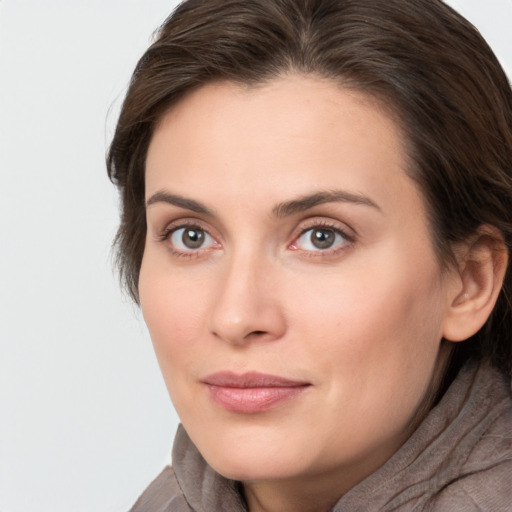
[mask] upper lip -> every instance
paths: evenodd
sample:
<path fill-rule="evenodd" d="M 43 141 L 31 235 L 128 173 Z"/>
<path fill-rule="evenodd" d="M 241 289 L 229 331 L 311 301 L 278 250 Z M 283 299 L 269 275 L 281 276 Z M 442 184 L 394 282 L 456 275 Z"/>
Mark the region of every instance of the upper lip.
<path fill-rule="evenodd" d="M 222 371 L 210 375 L 204 378 L 202 382 L 209 385 L 222 387 L 243 388 L 276 387 L 296 387 L 309 385 L 309 382 L 293 380 L 275 375 L 256 372 L 248 372 L 241 374 L 229 371 Z"/>

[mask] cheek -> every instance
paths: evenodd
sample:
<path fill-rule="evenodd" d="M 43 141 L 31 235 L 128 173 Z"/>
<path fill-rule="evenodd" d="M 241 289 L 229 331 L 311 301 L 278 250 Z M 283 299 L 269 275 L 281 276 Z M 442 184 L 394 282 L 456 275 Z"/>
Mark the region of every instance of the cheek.
<path fill-rule="evenodd" d="M 442 290 L 439 284 L 437 266 L 430 261 L 420 262 L 410 259 L 396 258 L 396 252 L 377 258 L 378 264 L 347 264 L 343 271 L 317 280 L 296 277 L 297 287 L 288 294 L 289 314 L 294 316 L 290 323 L 296 330 L 297 338 L 303 339 L 310 360 L 318 362 L 334 375 L 349 374 L 357 381 L 369 382 L 371 378 L 366 375 L 376 376 L 392 386 L 399 376 L 415 372 L 418 365 L 423 378 L 427 378 L 432 369 L 441 337 L 442 313 Z M 303 288 L 308 293 L 298 293 L 297 288 Z M 297 279 L 305 279 L 301 286 Z M 382 380 L 376 388 L 382 387 Z"/>
<path fill-rule="evenodd" d="M 300 359 L 313 367 L 319 389 L 323 391 L 323 407 L 315 414 L 315 424 L 336 425 L 337 431 L 351 437 L 354 446 L 366 446 L 370 439 L 376 444 L 395 437 L 401 433 L 417 409 L 430 384 L 436 362 L 440 339 L 441 309 L 438 304 L 440 290 L 432 282 L 434 274 L 400 279 L 389 272 L 374 274 L 367 268 L 364 273 L 350 272 L 345 276 L 344 285 L 327 292 L 323 286 L 310 288 L 309 296 L 304 295 L 290 308 L 302 312 L 295 317 L 296 340 L 301 340 Z"/>
<path fill-rule="evenodd" d="M 199 343 L 205 323 L 205 308 L 207 301 L 207 287 L 202 279 L 186 279 L 178 268 L 163 270 L 150 258 L 146 258 L 142 264 L 139 282 L 139 290 L 142 312 L 149 331 L 162 372 L 169 387 L 168 379 L 178 370 L 186 371 L 193 359 L 194 347 Z"/>

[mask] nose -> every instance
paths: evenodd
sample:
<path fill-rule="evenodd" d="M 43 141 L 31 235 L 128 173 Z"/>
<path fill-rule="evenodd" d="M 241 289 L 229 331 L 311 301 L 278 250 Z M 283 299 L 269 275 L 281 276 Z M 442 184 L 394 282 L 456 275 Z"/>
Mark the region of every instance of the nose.
<path fill-rule="evenodd" d="M 275 278 L 277 269 L 272 268 L 272 263 L 254 255 L 232 257 L 225 270 L 219 278 L 218 294 L 215 298 L 215 303 L 212 309 L 210 329 L 214 336 L 228 343 L 235 345 L 243 345 L 252 341 L 272 341 L 281 338 L 286 330 L 286 322 L 283 309 L 278 295 L 277 283 Z"/>

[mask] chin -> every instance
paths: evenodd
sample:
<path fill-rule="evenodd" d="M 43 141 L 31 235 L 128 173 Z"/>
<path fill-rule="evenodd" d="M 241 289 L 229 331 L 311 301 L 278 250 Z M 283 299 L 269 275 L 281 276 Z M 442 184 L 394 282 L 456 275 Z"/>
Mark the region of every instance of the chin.
<path fill-rule="evenodd" d="M 300 465 L 303 460 L 303 450 L 286 443 L 283 439 L 277 441 L 266 436 L 261 437 L 254 433 L 254 435 L 240 439 L 233 435 L 231 439 L 225 439 L 223 443 L 219 438 L 213 442 L 199 439 L 196 446 L 210 466 L 221 475 L 232 480 L 247 481 L 285 479 L 295 476 L 301 469 Z"/>
<path fill-rule="evenodd" d="M 280 461 L 278 456 L 260 456 L 251 458 L 230 457 L 219 460 L 212 460 L 208 462 L 216 472 L 229 479 L 239 481 L 247 482 L 277 480 L 281 480 L 291 478 L 298 476 L 298 468 L 297 463 L 293 464 L 288 464 L 284 461 Z M 279 465 L 275 462 L 279 461 Z"/>

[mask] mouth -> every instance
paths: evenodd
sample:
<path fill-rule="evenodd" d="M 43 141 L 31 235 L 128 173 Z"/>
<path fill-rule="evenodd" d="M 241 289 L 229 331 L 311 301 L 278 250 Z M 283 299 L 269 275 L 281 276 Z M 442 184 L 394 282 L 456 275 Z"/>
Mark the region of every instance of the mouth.
<path fill-rule="evenodd" d="M 232 372 L 218 372 L 207 377 L 202 381 L 207 388 L 210 396 L 215 403 L 228 411 L 247 414 L 251 414 L 263 412 L 273 408 L 282 403 L 297 397 L 312 385 L 308 382 L 292 380 L 279 376 L 254 372 L 250 372 L 242 374 L 236 374 Z"/>

